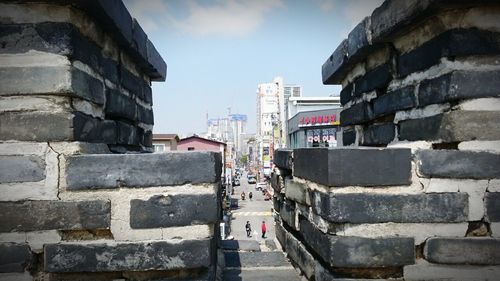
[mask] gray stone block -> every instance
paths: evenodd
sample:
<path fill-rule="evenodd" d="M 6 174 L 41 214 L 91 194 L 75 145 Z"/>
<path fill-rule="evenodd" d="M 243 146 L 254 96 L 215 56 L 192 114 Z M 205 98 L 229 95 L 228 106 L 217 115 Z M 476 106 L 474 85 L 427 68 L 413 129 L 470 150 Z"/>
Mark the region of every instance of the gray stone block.
<path fill-rule="evenodd" d="M 363 137 L 362 144 L 366 146 L 386 145 L 393 141 L 395 137 L 396 132 L 396 128 L 395 124 L 391 123 L 384 123 L 382 124 L 378 124 L 372 125 L 366 128 L 363 133 Z"/>
<path fill-rule="evenodd" d="M 486 192 L 485 195 L 484 199 L 485 205 L 486 217 L 487 221 L 492 222 L 500 222 L 500 192 Z"/>
<path fill-rule="evenodd" d="M 30 156 L 0 156 L 0 183 L 21 182 L 33 182 L 40 181 L 45 179 L 45 161 L 42 157 L 29 155 Z"/>
<path fill-rule="evenodd" d="M 357 97 L 361 97 L 363 93 L 366 93 L 373 90 L 386 88 L 393 77 L 392 76 L 391 66 L 389 62 L 383 64 L 372 69 L 368 71 L 362 76 L 355 80 L 354 92 L 353 95 Z"/>
<path fill-rule="evenodd" d="M 500 71 L 456 71 L 431 79 L 422 81 L 419 87 L 418 100 L 419 106 L 423 106 L 431 104 L 442 103 L 466 99 L 470 99 L 488 97 L 498 97 L 500 94 L 497 89 L 500 88 L 500 79 L 497 78 L 500 76 Z"/>
<path fill-rule="evenodd" d="M 334 267 L 357 268 L 386 267 L 395 267 L 413 264 L 415 261 L 414 239 L 402 237 L 367 238 L 347 236 L 337 236 L 325 234 L 320 231 L 307 220 L 303 219 L 300 223 L 301 234 L 312 249 L 327 263 Z"/>
<path fill-rule="evenodd" d="M 138 106 L 137 109 L 137 120 L 139 123 L 150 124 L 150 125 L 154 124 L 154 119 L 153 110 L 151 109 L 147 109 L 141 106 Z"/>
<path fill-rule="evenodd" d="M 111 206 L 109 201 L 76 201 L 72 202 L 56 201 L 25 201 L 21 202 L 0 202 L 0 232 L 19 232 L 28 231 L 51 230 L 90 229 L 104 229 L 110 227 Z"/>
<path fill-rule="evenodd" d="M 9 243 L 0 243 L 0 273 L 19 272 L 23 272 L 29 268 L 32 264 L 34 260 L 34 257 L 32 253 L 28 244 Z"/>
<path fill-rule="evenodd" d="M 394 113 L 397 111 L 413 108 L 417 106 L 416 97 L 414 92 L 415 86 L 408 86 L 387 93 L 378 97 L 372 101 L 373 105 L 373 114 L 377 117 Z"/>
<path fill-rule="evenodd" d="M 366 148 L 346 148 L 335 148 L 337 149 L 319 148 L 294 149 L 294 176 L 299 177 L 328 186 L 377 186 L 406 185 L 410 183 L 411 153 L 409 149 L 388 149 Z"/>
<path fill-rule="evenodd" d="M 221 167 L 221 157 L 220 153 L 210 152 L 171 152 L 173 153 L 151 154 L 133 154 L 121 155 L 109 154 L 69 156 L 66 161 L 66 176 L 67 188 L 71 190 L 94 189 L 126 187 L 138 187 L 159 186 L 206 183 L 216 182 L 220 181 Z"/>
<path fill-rule="evenodd" d="M 322 80 L 324 85 L 331 84 L 335 84 L 339 82 L 343 77 L 346 73 L 346 71 L 339 71 L 343 65 L 347 60 L 348 50 L 348 39 L 344 39 L 339 45 L 333 53 L 322 66 Z"/>
<path fill-rule="evenodd" d="M 324 218 L 332 222 L 339 223 L 381 223 L 385 222 L 414 223 L 464 222 L 468 220 L 468 195 L 465 193 L 438 193 L 409 195 L 395 194 L 378 194 L 372 193 L 328 194 L 317 191 L 313 193 L 312 206 L 314 211 Z"/>
<path fill-rule="evenodd" d="M 120 121 L 116 121 L 117 136 L 116 143 L 118 144 L 139 146 L 142 138 L 142 137 L 140 130 L 143 130 L 135 126 L 125 122 Z"/>
<path fill-rule="evenodd" d="M 354 130 L 347 130 L 343 129 L 342 134 L 342 138 L 343 144 L 344 146 L 348 146 L 356 143 L 356 131 Z"/>
<path fill-rule="evenodd" d="M 226 281 L 259 280 L 257 281 L 300 281 L 302 280 L 297 273 L 295 269 L 291 268 L 267 268 L 264 270 L 260 268 L 256 268 L 252 269 L 225 269 L 223 272 L 223 280 Z"/>
<path fill-rule="evenodd" d="M 198 268 L 210 266 L 211 239 L 203 239 L 201 240 L 182 240 L 179 242 L 158 241 L 145 243 L 117 243 L 107 244 L 103 243 L 87 244 L 46 244 L 44 248 L 44 270 L 48 272 L 94 272 L 129 271 L 168 270 Z"/>
<path fill-rule="evenodd" d="M 287 231 L 286 230 L 282 225 L 281 223 L 277 222 L 275 226 L 275 234 L 278 241 L 284 249 L 286 247 Z"/>
<path fill-rule="evenodd" d="M 289 266 L 289 263 L 287 262 L 283 253 L 275 251 L 276 252 L 224 252 L 225 261 L 226 267 L 270 267 Z"/>
<path fill-rule="evenodd" d="M 286 179 L 285 180 L 285 194 L 286 198 L 297 202 L 302 204 L 306 204 L 306 196 L 308 191 L 306 185 L 300 182 L 288 178 Z"/>
<path fill-rule="evenodd" d="M 310 254 L 303 244 L 290 233 L 287 233 L 286 244 L 286 251 L 290 259 L 299 267 L 306 277 L 310 280 L 313 275 L 314 277 L 315 271 L 315 261 L 314 257 Z"/>
<path fill-rule="evenodd" d="M 60 112 L 56 113 L 52 112 L 7 112 L 3 113 L 0 113 L 0 140 L 38 141 L 39 142 L 72 140 L 73 134 L 72 128 L 73 122 L 73 115 L 67 112 Z"/>
<path fill-rule="evenodd" d="M 282 169 L 291 170 L 292 170 L 293 164 L 293 150 L 285 149 L 279 149 L 274 152 L 273 163 L 278 167 Z"/>
<path fill-rule="evenodd" d="M 466 178 L 477 179 L 483 179 L 500 178 L 500 156 L 497 154 L 485 152 L 460 151 L 454 150 L 418 150 L 416 153 L 417 165 L 418 173 L 425 177 L 458 178 L 462 179 Z"/>
<path fill-rule="evenodd" d="M 488 237 L 467 237 L 465 238 L 429 238 L 426 242 L 424 249 L 424 255 L 425 259 L 432 263 L 445 264 L 459 264 L 482 265 L 500 265 L 500 239 Z"/>
<path fill-rule="evenodd" d="M 176 195 L 157 195 L 145 200 L 135 199 L 131 200 L 130 215 L 130 226 L 133 228 L 155 228 L 204 224 L 213 224 L 217 222 L 218 218 L 218 202 L 216 194 L 178 194 Z"/>
<path fill-rule="evenodd" d="M 90 142 L 96 142 L 110 144 L 116 144 L 118 137 L 118 127 L 116 122 L 111 120 L 103 120 L 86 115 L 79 112 L 75 112 L 72 126 L 73 132 L 71 140 L 76 140 Z"/>
<path fill-rule="evenodd" d="M 448 142 L 457 142 L 475 140 L 496 140 L 500 139 L 500 129 L 498 125 L 500 121 L 500 111 L 453 111 L 429 117 L 404 121 L 399 123 L 399 139 L 413 141 L 422 140 Z"/>
<path fill-rule="evenodd" d="M 368 47 L 370 43 L 368 39 L 368 33 L 370 30 L 370 17 L 366 17 L 348 34 L 347 43 L 347 53 L 350 60 L 353 56 L 360 55 L 366 47 Z"/>
<path fill-rule="evenodd" d="M 342 127 L 346 126 L 366 123 L 367 122 L 373 119 L 373 114 L 371 104 L 365 101 L 352 105 L 352 106 L 348 108 L 343 109 L 340 114 L 340 122 Z"/>
<path fill-rule="evenodd" d="M 150 74 L 154 81 L 165 81 L 167 74 L 167 65 L 155 47 L 149 39 L 147 42 L 147 59 L 150 66 L 150 68 L 155 70 L 156 75 Z"/>
<path fill-rule="evenodd" d="M 278 173 L 274 172 L 271 174 L 271 178 L 270 182 L 271 186 L 277 193 L 281 192 L 281 185 L 282 179 L 280 175 Z"/>
<path fill-rule="evenodd" d="M 113 117 L 123 118 L 128 119 L 133 121 L 137 119 L 137 105 L 135 101 L 131 98 L 120 93 L 119 91 L 111 89 L 106 89 L 106 104 L 105 108 L 106 118 Z"/>
<path fill-rule="evenodd" d="M 296 223 L 295 202 L 287 200 L 284 200 L 280 209 L 279 213 L 282 220 L 290 227 L 294 229 L 296 229 L 295 224 L 296 226 Z"/>

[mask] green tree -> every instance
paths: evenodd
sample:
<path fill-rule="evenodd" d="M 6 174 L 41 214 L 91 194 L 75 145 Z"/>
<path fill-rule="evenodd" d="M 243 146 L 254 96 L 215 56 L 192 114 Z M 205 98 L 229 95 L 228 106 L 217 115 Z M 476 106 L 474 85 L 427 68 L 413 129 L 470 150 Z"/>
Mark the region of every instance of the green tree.
<path fill-rule="evenodd" d="M 248 156 L 246 155 L 242 155 L 240 158 L 240 163 L 243 165 L 247 165 L 248 161 Z"/>

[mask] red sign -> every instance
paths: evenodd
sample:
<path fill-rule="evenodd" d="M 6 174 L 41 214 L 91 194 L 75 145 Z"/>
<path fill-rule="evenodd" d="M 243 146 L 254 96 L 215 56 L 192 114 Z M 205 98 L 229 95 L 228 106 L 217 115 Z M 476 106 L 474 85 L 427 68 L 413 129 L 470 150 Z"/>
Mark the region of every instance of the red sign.
<path fill-rule="evenodd" d="M 331 115 L 323 115 L 307 117 L 301 117 L 299 120 L 299 126 L 306 126 L 325 125 L 329 125 L 338 124 L 338 122 L 335 114 Z"/>

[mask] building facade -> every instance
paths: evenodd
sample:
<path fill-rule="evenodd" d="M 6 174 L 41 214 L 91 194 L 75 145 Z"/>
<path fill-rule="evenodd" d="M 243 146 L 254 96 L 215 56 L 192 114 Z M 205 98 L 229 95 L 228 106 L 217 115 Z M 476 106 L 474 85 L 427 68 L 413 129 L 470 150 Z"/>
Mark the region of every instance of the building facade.
<path fill-rule="evenodd" d="M 153 134 L 152 141 L 155 153 L 160 153 L 177 150 L 177 144 L 180 140 L 178 135 L 176 134 Z"/>
<path fill-rule="evenodd" d="M 289 148 L 295 149 L 296 148 L 323 147 L 337 147 L 337 132 L 339 132 L 339 127 L 340 123 L 339 119 L 341 108 L 332 108 L 328 109 L 309 111 L 300 112 L 293 117 L 288 122 L 288 134 Z"/>

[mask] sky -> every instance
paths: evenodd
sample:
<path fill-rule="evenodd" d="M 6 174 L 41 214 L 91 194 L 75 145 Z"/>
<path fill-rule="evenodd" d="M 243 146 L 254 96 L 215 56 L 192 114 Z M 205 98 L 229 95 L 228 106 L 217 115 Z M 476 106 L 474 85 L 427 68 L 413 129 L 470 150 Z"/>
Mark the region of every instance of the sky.
<path fill-rule="evenodd" d="M 167 77 L 165 82 L 153 82 L 154 133 L 176 133 L 184 136 L 207 131 L 206 117 L 214 118 L 227 116 L 229 107 L 232 114 L 246 114 L 248 118 L 247 131 L 251 133 L 256 131 L 256 90 L 258 84 L 271 82 L 275 76 L 282 76 L 285 84 L 294 84 L 303 86 L 303 96 L 320 96 L 339 95 L 340 86 L 322 84 L 321 67 L 338 45 L 359 22 L 381 4 L 382 0 L 160 0 L 123 0 L 132 16 L 136 18 L 167 64 Z"/>

